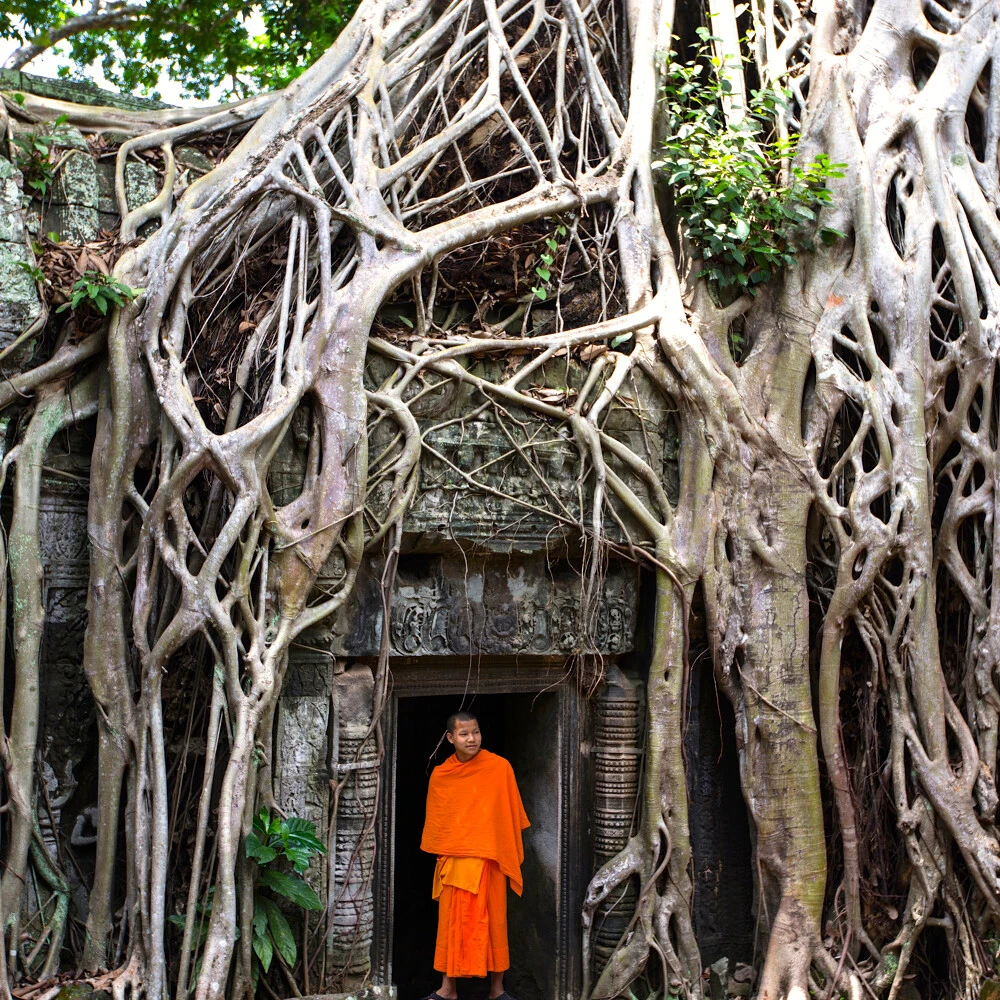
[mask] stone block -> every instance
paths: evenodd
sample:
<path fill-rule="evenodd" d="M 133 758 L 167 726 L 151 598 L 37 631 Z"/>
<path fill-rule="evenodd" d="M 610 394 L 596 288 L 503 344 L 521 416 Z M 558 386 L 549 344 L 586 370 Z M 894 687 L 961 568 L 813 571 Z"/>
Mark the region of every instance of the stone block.
<path fill-rule="evenodd" d="M 99 228 L 111 231 L 117 230 L 121 222 L 115 192 L 115 158 L 109 157 L 96 162 L 96 172 L 98 189 L 97 206 Z M 130 211 L 152 201 L 159 192 L 159 180 L 153 167 L 144 161 L 129 161 L 125 167 L 125 189 L 127 205 Z M 144 236 L 159 226 L 158 220 L 151 220 L 140 228 L 140 235 Z"/>
<path fill-rule="evenodd" d="M 175 150 L 175 155 L 179 169 L 188 168 L 196 175 L 210 172 L 214 167 L 213 162 L 204 154 L 193 147 L 185 146 Z"/>
<path fill-rule="evenodd" d="M 90 147 L 82 132 L 78 129 L 66 124 L 53 128 L 44 129 L 56 138 L 55 144 L 58 149 L 65 150 L 74 150 L 91 155 Z"/>
<path fill-rule="evenodd" d="M 22 207 L 22 196 L 19 184 L 20 175 L 9 160 L 0 157 L 0 242 L 23 242 L 25 235 Z"/>
<path fill-rule="evenodd" d="M 350 992 L 319 994 L 314 994 L 301 998 L 301 1000 L 397 1000 L 397 987 L 393 985 L 369 984 L 357 990 Z"/>
<path fill-rule="evenodd" d="M 126 201 L 130 211 L 149 203 L 157 196 L 159 189 L 156 173 L 150 165 L 143 161 L 128 161 L 125 166 L 124 174 Z"/>
<path fill-rule="evenodd" d="M 118 215 L 117 206 L 114 188 L 115 172 L 115 160 L 113 156 L 96 161 L 96 171 L 98 190 L 97 208 L 102 220 L 106 217 L 111 217 L 117 221 Z"/>
<path fill-rule="evenodd" d="M 91 82 L 50 78 L 11 69 L 0 69 L 0 89 L 7 91 L 19 91 L 44 97 L 92 106 L 144 111 L 172 107 L 160 101 L 109 91 Z"/>
<path fill-rule="evenodd" d="M 78 245 L 96 239 L 99 234 L 99 218 L 96 208 L 70 204 L 51 204 L 46 211 L 43 220 L 43 232 L 48 233 L 56 233 L 60 242 Z"/>
<path fill-rule="evenodd" d="M 0 348 L 4 347 L 24 331 L 41 313 L 42 309 L 34 280 L 19 264 L 30 264 L 27 247 L 22 244 L 9 242 L 0 242 Z"/>
<path fill-rule="evenodd" d="M 96 163 L 88 148 L 85 152 L 74 146 L 65 153 L 60 165 L 53 190 L 51 202 L 45 212 L 43 223 L 46 232 L 56 232 L 62 240 L 72 243 L 84 243 L 96 238 L 99 230 L 98 208 L 99 198 L 99 189 Z"/>
<path fill-rule="evenodd" d="M 96 210 L 98 206 L 98 184 L 96 164 L 91 154 L 74 149 L 66 152 L 61 160 L 52 193 L 52 201 L 60 203 L 87 206 Z"/>

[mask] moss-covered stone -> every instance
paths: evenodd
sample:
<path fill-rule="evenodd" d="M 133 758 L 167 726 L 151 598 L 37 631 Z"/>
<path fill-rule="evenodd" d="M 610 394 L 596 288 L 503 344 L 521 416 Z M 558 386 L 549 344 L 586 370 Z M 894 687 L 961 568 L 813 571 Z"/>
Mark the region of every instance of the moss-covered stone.
<path fill-rule="evenodd" d="M 23 244 L 8 242 L 0 242 L 0 327 L 0 348 L 4 347 L 24 331 L 42 312 L 35 282 L 30 274 L 22 265 L 30 264 L 27 247 Z"/>
<path fill-rule="evenodd" d="M 88 82 L 48 78 L 15 70 L 0 69 L 0 90 L 27 93 L 42 97 L 92 106 L 111 107 L 123 110 L 142 111 L 172 107 L 162 102 L 110 91 Z"/>

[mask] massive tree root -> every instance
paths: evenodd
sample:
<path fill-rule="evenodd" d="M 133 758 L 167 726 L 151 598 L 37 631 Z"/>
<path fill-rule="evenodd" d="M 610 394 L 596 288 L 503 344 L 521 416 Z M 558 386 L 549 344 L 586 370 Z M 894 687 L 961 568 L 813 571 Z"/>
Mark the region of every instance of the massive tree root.
<path fill-rule="evenodd" d="M 608 552 L 637 559 L 655 580 L 642 815 L 625 850 L 594 876 L 583 911 L 587 992 L 597 998 L 624 996 L 642 975 L 672 995 L 702 996 L 683 741 L 689 671 L 709 668 L 735 712 L 742 787 L 754 835 L 760 997 L 801 1000 L 810 991 L 898 995 L 928 927 L 944 929 L 952 952 L 951 991 L 971 995 L 992 968 L 981 946 L 1000 910 L 1000 846 L 995 825 L 1000 661 L 993 592 L 1000 238 L 995 6 L 878 0 L 864 10 L 829 1 L 807 15 L 791 5 L 753 4 L 756 78 L 789 86 L 794 99 L 775 121 L 778 133 L 801 127 L 803 157 L 823 152 L 847 167 L 822 222 L 847 234 L 830 249 L 813 249 L 758 295 L 718 305 L 653 183 L 659 53 L 677 44 L 670 33 L 693 14 L 662 2 L 582 5 L 575 0 L 371 0 L 333 48 L 288 90 L 229 115 L 133 122 L 117 166 L 125 238 L 156 217 L 160 230 L 122 255 L 114 275 L 143 294 L 114 314 L 105 335 L 65 344 L 0 399 L 7 407 L 36 392 L 33 417 L 8 461 L 17 473 L 9 549 L 14 606 L 15 709 L 3 753 L 10 823 L 0 897 L 15 959 L 33 823 L 40 562 L 30 543 L 40 463 L 55 429 L 97 409 L 89 517 L 91 548 L 85 670 L 99 713 L 99 828 L 82 967 L 94 971 L 120 960 L 114 994 L 244 996 L 251 993 L 252 886 L 241 848 L 257 804 L 270 804 L 271 725 L 293 641 L 344 605 L 365 556 L 383 558 L 390 591 L 402 519 L 419 492 L 420 455 L 431 452 L 434 402 L 461 388 L 510 435 L 511 449 L 545 484 L 544 448 L 522 429 L 531 419 L 575 445 L 581 490 L 577 507 L 510 497 L 580 538 L 582 621 L 595 610 Z M 164 727 L 164 677 L 194 648 L 213 676 L 178 971 L 167 960 L 168 879 L 178 859 Z M 529 245 L 552 252 L 543 290 L 516 276 L 510 293 L 476 297 L 475 264 Z M 242 138 L 224 161 L 174 200 L 174 145 L 235 127 Z M 636 910 L 610 963 L 591 971 L 589 935 L 600 902 L 631 881 Z M 129 155 L 160 148 L 164 181 L 155 202 L 127 214 L 123 178 Z M 305 436 L 305 469 L 294 499 L 272 497 L 271 465 L 293 425 Z M 661 451 L 645 437 L 647 414 L 669 410 L 680 450 L 677 496 L 667 496 Z M 893 881 L 876 859 L 906 855 L 909 872 L 887 888 L 900 898 L 890 934 L 872 886 Z M 710 659 L 691 663 L 689 625 L 696 592 L 705 603 Z M 122 815 L 128 840 L 125 908 L 116 923 L 114 891 Z M 737 11 L 717 4 L 720 63 L 738 43 Z M 882 855 L 871 845 L 874 818 L 890 809 L 899 827 L 879 830 Z M 556 392 L 543 383 L 572 356 L 575 374 Z M 211 892 L 211 917 L 202 944 L 194 923 Z M 471 469 L 454 469 L 472 489 L 494 490 Z M 75 120 L 96 130 L 112 121 L 91 110 Z M 373 740 L 387 681 L 381 657 Z"/>

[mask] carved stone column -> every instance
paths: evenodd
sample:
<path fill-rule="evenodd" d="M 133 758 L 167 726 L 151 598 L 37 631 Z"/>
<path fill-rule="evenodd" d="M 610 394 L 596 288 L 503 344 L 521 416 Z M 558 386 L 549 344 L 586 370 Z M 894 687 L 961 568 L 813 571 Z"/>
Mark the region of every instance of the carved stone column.
<path fill-rule="evenodd" d="M 608 670 L 606 683 L 595 701 L 592 756 L 593 768 L 592 830 L 595 871 L 625 848 L 630 837 L 636 815 L 640 776 L 643 690 L 640 681 L 627 678 L 617 666 Z M 634 909 L 637 890 L 633 880 L 608 895 L 595 914 L 592 952 L 595 970 L 603 967 L 616 948 Z"/>
<path fill-rule="evenodd" d="M 277 711 L 274 754 L 274 790 L 277 803 L 287 814 L 304 818 L 314 823 L 320 840 L 326 840 L 330 795 L 328 752 L 328 729 L 331 701 L 333 662 L 331 654 L 297 645 L 290 650 L 288 671 Z M 321 896 L 324 879 L 311 871 L 307 878 Z"/>
<path fill-rule="evenodd" d="M 374 681 L 371 669 L 364 665 L 356 665 L 335 675 L 332 705 L 331 736 L 335 790 L 330 833 L 330 864 L 333 876 L 328 899 L 327 980 L 342 990 L 352 990 L 369 978 L 371 969 L 371 948 L 374 918 L 373 884 L 376 814 L 379 780 L 376 740 L 370 732 Z"/>
<path fill-rule="evenodd" d="M 43 477 L 39 513 L 39 538 L 43 561 L 45 618 L 41 659 L 42 697 L 39 746 L 48 768 L 45 772 L 47 797 L 38 812 L 39 822 L 54 857 L 56 831 L 51 829 L 53 819 L 58 825 L 62 808 L 78 786 L 75 771 L 90 753 L 94 724 L 94 707 L 87 681 L 81 668 L 83 639 L 87 620 L 86 601 L 89 575 L 86 489 L 72 480 L 50 474 Z M 55 464 L 65 457 L 49 454 Z"/>

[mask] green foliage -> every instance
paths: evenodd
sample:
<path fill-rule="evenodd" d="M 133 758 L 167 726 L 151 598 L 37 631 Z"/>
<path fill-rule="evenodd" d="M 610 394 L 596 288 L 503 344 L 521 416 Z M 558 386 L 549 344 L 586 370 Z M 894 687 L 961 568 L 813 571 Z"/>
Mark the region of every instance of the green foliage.
<path fill-rule="evenodd" d="M 256 860 L 263 866 L 280 857 L 290 862 L 295 872 L 302 873 L 307 870 L 312 856 L 326 849 L 316 836 L 314 824 L 297 816 L 286 819 L 271 817 L 269 811 L 264 809 L 255 817 L 252 832 L 247 836 L 245 848 L 247 856 Z"/>
<path fill-rule="evenodd" d="M 536 276 L 540 279 L 538 284 L 532 287 L 531 291 L 539 300 L 544 301 L 548 298 L 548 291 L 551 286 L 552 268 L 560 248 L 559 239 L 565 238 L 567 231 L 566 226 L 560 223 L 555 228 L 552 235 L 545 239 L 546 250 L 539 255 L 539 264 L 534 268 Z"/>
<path fill-rule="evenodd" d="M 132 288 L 113 278 L 100 272 L 88 270 L 72 287 L 69 301 L 58 307 L 57 312 L 62 312 L 68 309 L 75 311 L 83 305 L 95 309 L 103 316 L 107 315 L 110 307 L 122 307 L 126 301 L 134 300 L 141 290 Z"/>
<path fill-rule="evenodd" d="M 27 273 L 36 284 L 42 285 L 46 285 L 50 284 L 43 271 L 42 268 L 25 261 L 16 261 L 15 266 Z"/>
<path fill-rule="evenodd" d="M 203 946 L 207 938 L 214 897 L 214 886 L 208 889 L 206 903 L 197 903 L 193 940 L 197 950 Z M 170 914 L 167 918 L 168 922 L 177 927 L 183 932 L 185 925 L 185 916 L 181 914 Z M 192 969 L 191 988 L 196 984 L 201 969 L 202 960 L 200 955 Z M 233 940 L 238 940 L 240 936 L 240 929 L 236 926 Z"/>
<path fill-rule="evenodd" d="M 274 896 L 280 896 L 302 909 L 320 911 L 323 907 L 318 895 L 301 877 L 316 854 L 325 853 L 325 847 L 317 837 L 314 823 L 298 817 L 281 818 L 273 815 L 265 807 L 254 819 L 251 833 L 246 838 L 244 848 L 246 856 L 258 864 L 254 886 L 254 915 L 252 921 L 252 943 L 255 960 L 251 973 L 255 988 L 261 971 L 268 973 L 276 951 L 289 968 L 297 961 L 297 947 L 290 923 Z M 206 940 L 215 888 L 208 890 L 206 905 L 198 904 L 195 943 L 200 948 Z M 182 930 L 186 922 L 183 915 L 174 914 L 167 919 Z M 296 874 L 290 874 L 270 866 L 288 862 Z M 194 966 L 194 980 L 200 969 L 200 960 Z"/>
<path fill-rule="evenodd" d="M 325 851 L 325 847 L 317 837 L 314 824 L 299 817 L 281 818 L 273 815 L 265 808 L 254 818 L 253 827 L 245 842 L 245 854 L 259 865 L 255 886 L 252 946 L 258 965 L 252 971 L 255 986 L 261 969 L 267 974 L 276 951 L 288 966 L 294 965 L 297 957 L 297 946 L 289 922 L 273 896 L 279 896 L 306 910 L 322 910 L 322 903 L 314 891 L 300 876 L 308 869 L 312 857 Z M 290 874 L 270 866 L 284 861 L 290 863 L 295 874 Z"/>
<path fill-rule="evenodd" d="M 68 37 L 55 48 L 62 62 L 58 72 L 63 77 L 84 76 L 89 65 L 99 63 L 106 79 L 126 92 L 144 92 L 156 98 L 156 86 L 162 74 L 182 83 L 191 97 L 206 98 L 210 89 L 226 82 L 237 96 L 244 97 L 255 91 L 282 87 L 312 63 L 333 43 L 356 9 L 359 0 L 188 0 L 182 4 L 169 0 L 126 1 L 115 5 L 119 17 Z M 0 17 L 0 37 L 47 46 L 52 32 L 91 10 L 107 11 L 111 4 L 104 0 L 93 4 L 76 0 L 0 0 L 4 17 Z M 253 27 L 263 23 L 263 34 L 252 35 Z"/>
<path fill-rule="evenodd" d="M 51 130 L 17 134 L 12 138 L 14 166 L 23 174 L 26 193 L 45 200 L 50 192 L 56 177 L 58 166 L 54 150 L 63 138 L 63 128 L 69 117 L 61 114 L 54 122 Z"/>
<path fill-rule="evenodd" d="M 731 91 L 731 83 L 720 74 L 720 60 L 710 54 L 708 29 L 699 28 L 701 42 L 691 63 L 670 62 L 666 67 L 663 100 L 667 135 L 654 168 L 671 188 L 675 207 L 691 242 L 707 266 L 698 276 L 707 278 L 716 296 L 726 297 L 744 289 L 752 294 L 794 260 L 797 249 L 811 249 L 816 234 L 825 245 L 844 235 L 828 226 L 816 231 L 818 211 L 833 201 L 826 181 L 843 176 L 841 167 L 822 154 L 808 164 L 792 166 L 788 184 L 782 184 L 780 164 L 795 159 L 797 137 L 786 139 L 773 136 L 774 120 L 787 95 L 769 89 L 752 92 L 741 121 L 727 122 L 723 106 Z"/>

